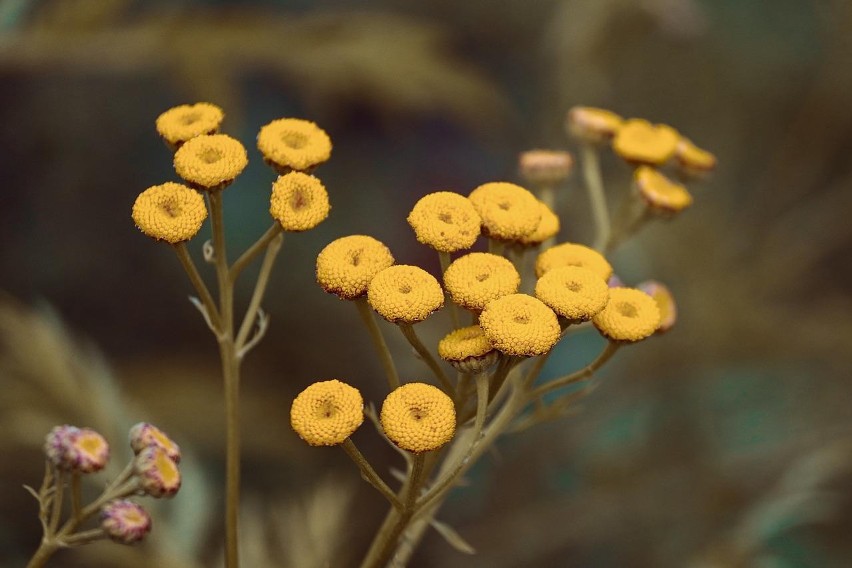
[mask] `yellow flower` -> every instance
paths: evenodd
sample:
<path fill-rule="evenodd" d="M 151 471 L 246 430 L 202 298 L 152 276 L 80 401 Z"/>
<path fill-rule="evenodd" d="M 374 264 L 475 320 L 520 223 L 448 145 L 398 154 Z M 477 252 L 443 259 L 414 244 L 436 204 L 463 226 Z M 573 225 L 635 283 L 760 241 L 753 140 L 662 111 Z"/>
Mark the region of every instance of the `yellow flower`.
<path fill-rule="evenodd" d="M 270 213 L 281 225 L 284 230 L 296 232 L 310 230 L 326 219 L 330 210 L 330 206 L 327 192 L 320 180 L 313 176 L 299 172 L 291 172 L 278 178 L 273 185 L 270 203 Z"/>
<path fill-rule="evenodd" d="M 641 166 L 634 171 L 634 186 L 639 194 L 649 207 L 659 212 L 669 214 L 678 212 L 688 207 L 692 202 L 692 198 L 685 187 L 672 181 L 657 170 L 646 166 Z"/>
<path fill-rule="evenodd" d="M 588 269 L 576 266 L 564 266 L 551 269 L 539 279 L 535 288 L 535 295 L 558 314 L 573 322 L 587 321 L 603 309 L 609 300 L 609 288 L 606 281 L 594 272 Z"/>
<path fill-rule="evenodd" d="M 458 305 L 470 310 L 481 311 L 490 301 L 517 291 L 520 284 L 520 275 L 511 262 L 501 256 L 488 253 L 474 252 L 460 257 L 451 263 L 443 275 L 444 284 L 453 301 Z"/>
<path fill-rule="evenodd" d="M 553 247 L 539 254 L 536 260 L 536 275 L 540 278 L 551 269 L 561 266 L 578 266 L 590 269 L 603 279 L 608 280 L 612 274 L 612 267 L 606 259 L 598 252 L 583 245 L 572 243 L 564 243 Z"/>
<path fill-rule="evenodd" d="M 223 134 L 197 136 L 184 143 L 177 151 L 174 156 L 174 167 L 179 176 L 188 182 L 200 188 L 212 191 L 223 188 L 229 184 L 241 173 L 248 163 L 246 150 L 239 141 Z"/>
<path fill-rule="evenodd" d="M 174 496 L 180 489 L 182 481 L 181 474 L 176 462 L 170 458 L 166 450 L 158 446 L 149 446 L 136 455 L 134 465 L 135 471 L 143 491 L 150 496 L 157 498 Z"/>
<path fill-rule="evenodd" d="M 543 202 L 539 202 L 541 213 L 541 218 L 537 227 L 531 234 L 520 238 L 520 243 L 527 246 L 536 246 L 547 240 L 555 237 L 558 233 L 560 229 L 560 221 L 558 216 Z"/>
<path fill-rule="evenodd" d="M 416 237 L 419 242 L 442 252 L 454 252 L 471 247 L 479 236 L 481 220 L 469 199 L 457 193 L 443 191 L 429 194 L 420 199 L 409 214 L 407 220 L 415 232 Z"/>
<path fill-rule="evenodd" d="M 136 455 L 147 447 L 154 446 L 160 447 L 176 463 L 180 463 L 181 455 L 180 447 L 161 430 L 152 424 L 144 422 L 139 422 L 130 429 L 129 435 L 130 445 Z"/>
<path fill-rule="evenodd" d="M 573 157 L 569 152 L 552 150 L 536 149 L 520 153 L 519 159 L 519 170 L 524 179 L 535 186 L 554 186 L 564 181 L 570 173 L 573 166 Z"/>
<path fill-rule="evenodd" d="M 273 121 L 261 128 L 257 138 L 258 148 L 268 163 L 283 173 L 290 169 L 300 171 L 307 170 L 325 162 L 330 158 L 332 147 L 331 140 L 325 131 L 312 122 L 305 120 L 293 118 L 281 118 Z"/>
<path fill-rule="evenodd" d="M 456 415 L 453 401 L 437 387 L 423 383 L 408 383 L 394 390 L 386 397 L 381 410 L 380 418 L 383 430 L 389 439 L 400 448 L 415 453 L 420 453 L 437 449 L 447 443 L 454 435 L 456 424 Z"/>
<path fill-rule="evenodd" d="M 151 187 L 142 192 L 137 198 L 132 209 L 132 217 L 137 227 L 145 234 L 157 240 L 163 240 L 173 244 L 189 240 L 197 234 L 207 216 L 207 211 L 204 199 L 200 194 L 188 187 L 176 183 L 168 182 L 161 185 Z"/>
<path fill-rule="evenodd" d="M 654 299 L 643 291 L 631 288 L 624 288 L 620 287 L 610 289 L 610 301 L 603 310 L 593 317 L 592 321 L 602 335 L 614 341 L 635 342 L 643 339 L 653 334 L 660 324 L 660 311 Z"/>
<path fill-rule="evenodd" d="M 342 443 L 363 423 L 363 400 L 358 390 L 351 386 L 338 380 L 329 380 L 312 384 L 298 395 L 291 406 L 291 426 L 304 441 L 313 446 L 334 446 Z"/>
<path fill-rule="evenodd" d="M 444 294 L 439 282 L 430 274 L 419 267 L 407 265 L 396 265 L 383 269 L 369 282 L 367 297 L 369 303 L 377 313 L 390 322 L 416 323 L 425 319 L 432 313 L 443 306 Z"/>
<path fill-rule="evenodd" d="M 660 311 L 661 318 L 659 327 L 657 328 L 656 333 L 661 334 L 666 332 L 672 328 L 675 324 L 677 319 L 677 307 L 674 297 L 668 288 L 663 284 L 654 280 L 650 280 L 639 284 L 637 288 L 649 295 L 655 300 Z"/>
<path fill-rule="evenodd" d="M 353 300 L 366 294 L 368 286 L 373 277 L 381 271 L 393 265 L 394 259 L 389 249 L 381 242 L 371 237 L 363 235 L 353 235 L 337 239 L 325 247 L 318 255 L 316 265 L 316 277 L 318 282 L 326 292 L 333 293 L 346 300 Z"/>
<path fill-rule="evenodd" d="M 472 191 L 469 198 L 482 220 L 482 226 L 486 234 L 496 239 L 503 240 L 516 240 L 533 232 L 540 222 L 541 212 L 538 200 L 527 190 L 517 185 L 506 182 L 492 182 L 481 185 Z"/>
<path fill-rule="evenodd" d="M 674 154 L 680 137 L 676 130 L 666 125 L 654 125 L 643 119 L 628 119 L 620 128 L 612 143 L 614 152 L 630 163 L 637 164 L 661 165 L 669 160 Z"/>
<path fill-rule="evenodd" d="M 215 105 L 203 102 L 190 105 L 182 105 L 174 107 L 162 113 L 156 120 L 156 129 L 162 138 L 173 147 L 177 147 L 194 137 L 217 132 L 224 117 L 222 109 Z"/>
<path fill-rule="evenodd" d="M 575 137 L 586 142 L 596 144 L 610 139 L 616 134 L 623 124 L 623 118 L 608 110 L 592 107 L 576 106 L 569 110 L 566 126 L 569 133 Z"/>
<path fill-rule="evenodd" d="M 540 355 L 549 351 L 559 340 L 561 330 L 555 313 L 540 300 L 524 294 L 513 294 L 504 296 L 489 303 L 480 316 L 480 324 L 486 336 L 499 351 L 507 355 L 528 357 Z"/>
<path fill-rule="evenodd" d="M 710 152 L 696 146 L 688 139 L 681 137 L 676 147 L 675 158 L 682 171 L 695 177 L 699 177 L 715 169 L 717 162 L 716 156 Z"/>
<path fill-rule="evenodd" d="M 479 324 L 454 330 L 441 339 L 438 345 L 438 354 L 444 360 L 449 362 L 457 370 L 468 373 L 476 373 L 484 370 L 497 362 L 498 354 L 494 347 L 488 339 Z"/>

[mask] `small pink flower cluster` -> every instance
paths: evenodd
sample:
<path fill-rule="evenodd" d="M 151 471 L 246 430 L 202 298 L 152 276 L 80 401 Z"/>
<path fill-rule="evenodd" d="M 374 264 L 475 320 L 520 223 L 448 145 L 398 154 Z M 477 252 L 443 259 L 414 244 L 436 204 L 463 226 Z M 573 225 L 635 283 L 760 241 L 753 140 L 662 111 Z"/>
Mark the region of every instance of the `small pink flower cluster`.
<path fill-rule="evenodd" d="M 53 428 L 46 438 L 44 447 L 48 460 L 60 470 L 82 473 L 91 473 L 99 471 L 105 467 L 109 459 L 110 453 L 109 445 L 102 435 L 89 428 L 80 428 L 69 425 L 61 425 Z"/>

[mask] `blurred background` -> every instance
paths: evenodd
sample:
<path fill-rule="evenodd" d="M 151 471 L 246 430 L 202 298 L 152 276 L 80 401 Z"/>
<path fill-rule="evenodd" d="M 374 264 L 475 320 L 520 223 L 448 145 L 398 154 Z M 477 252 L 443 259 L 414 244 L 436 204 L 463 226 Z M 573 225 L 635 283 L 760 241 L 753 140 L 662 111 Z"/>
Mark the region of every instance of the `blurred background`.
<path fill-rule="evenodd" d="M 852 565 L 852 382 L 852 226 L 847 217 L 852 208 L 852 2 L 843 0 L 529 0 L 408 2 L 403 0 L 0 0 L 0 484 L 0 566 L 22 566 L 40 540 L 36 503 L 20 486 L 41 483 L 41 440 L 54 424 L 95 426 L 113 442 L 115 468 L 124 466 L 126 427 L 141 419 L 157 423 L 186 449 L 183 491 L 154 514 L 154 531 L 143 545 L 131 548 L 101 543 L 57 555 L 52 566 L 202 567 L 221 563 L 222 396 L 216 344 L 188 299 L 190 285 L 171 251 L 141 235 L 129 217 L 134 198 L 147 186 L 176 180 L 169 153 L 152 127 L 159 113 L 177 104 L 208 100 L 225 108 L 224 130 L 249 148 L 250 167 L 224 195 L 231 255 L 247 246 L 269 226 L 268 198 L 273 177 L 253 145 L 260 125 L 291 115 L 317 121 L 334 140 L 333 158 L 316 172 L 330 191 L 331 217 L 314 231 L 287 237 L 265 302 L 272 328 L 244 366 L 244 550 L 247 566 L 357 566 L 386 508 L 340 450 L 307 448 L 289 428 L 288 410 L 294 395 L 315 380 L 340 377 L 361 389 L 367 400 L 380 404 L 384 378 L 354 307 L 324 293 L 314 281 L 314 258 L 336 237 L 363 232 L 388 243 L 398 261 L 439 272 L 435 253 L 417 244 L 404 216 L 421 195 L 444 188 L 464 193 L 489 180 L 518 181 L 517 154 L 529 148 L 577 149 L 564 133 L 564 115 L 572 105 L 589 105 L 669 124 L 718 156 L 720 166 L 709 180 L 691 187 L 696 204 L 673 222 L 652 224 L 610 258 L 629 285 L 651 277 L 667 283 L 677 298 L 680 318 L 674 331 L 619 353 L 598 390 L 572 416 L 507 439 L 471 472 L 471 486 L 455 491 L 441 514 L 478 552 L 463 556 L 432 531 L 411 561 L 415 567 L 843 567 Z M 563 240 L 589 242 L 593 227 L 578 173 L 558 196 Z M 549 361 L 544 376 L 556 376 L 590 361 L 598 346 L 593 336 L 579 336 Z M 382 473 L 402 465 L 366 423 L 355 439 Z M 610 155 L 604 155 L 605 181 L 613 202 L 627 190 L 631 170 Z M 385 328 L 404 376 L 426 376 L 397 333 Z M 446 315 L 440 313 L 420 331 L 430 341 L 442 336 Z M 238 299 L 247 302 L 251 278 L 245 278 Z M 189 246 L 198 259 L 205 232 Z"/>

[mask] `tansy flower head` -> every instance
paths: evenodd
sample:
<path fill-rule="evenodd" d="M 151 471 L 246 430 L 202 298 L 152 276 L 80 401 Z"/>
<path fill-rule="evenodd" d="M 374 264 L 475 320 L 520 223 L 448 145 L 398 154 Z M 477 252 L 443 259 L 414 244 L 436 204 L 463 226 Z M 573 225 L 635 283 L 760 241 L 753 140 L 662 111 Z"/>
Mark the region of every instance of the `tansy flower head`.
<path fill-rule="evenodd" d="M 573 165 L 573 156 L 568 152 L 562 151 L 537 149 L 520 153 L 519 159 L 519 170 L 521 175 L 526 181 L 535 186 L 555 186 L 564 181 L 570 173 Z"/>
<path fill-rule="evenodd" d="M 664 214 L 674 214 L 688 207 L 692 202 L 692 197 L 684 186 L 674 182 L 654 168 L 642 166 L 634 171 L 634 186 L 636 191 L 651 209 Z"/>
<path fill-rule="evenodd" d="M 390 322 L 416 323 L 425 319 L 432 313 L 443 306 L 444 294 L 439 282 L 430 274 L 419 267 L 407 265 L 395 265 L 381 271 L 369 282 L 367 298 L 369 303 L 377 313 Z"/>
<path fill-rule="evenodd" d="M 666 125 L 654 125 L 643 119 L 631 119 L 624 122 L 612 142 L 614 152 L 627 161 L 633 164 L 661 165 L 666 162 L 674 155 L 680 136 L 674 129 Z"/>
<path fill-rule="evenodd" d="M 593 317 L 592 321 L 602 335 L 614 341 L 633 342 L 641 340 L 653 334 L 660 324 L 660 311 L 654 299 L 644 292 L 631 288 L 611 288 L 610 293 L 610 301 L 603 310 Z"/>
<path fill-rule="evenodd" d="M 70 447 L 73 437 L 76 436 L 80 429 L 74 426 L 68 425 L 61 425 L 53 428 L 48 434 L 45 439 L 44 449 L 47 460 L 60 470 L 70 470 L 74 465 L 74 461 L 73 456 L 70 452 Z"/>
<path fill-rule="evenodd" d="M 136 457 L 134 465 L 136 474 L 140 482 L 141 489 L 147 494 L 155 498 L 166 497 L 172 497 L 181 487 L 181 474 L 177 464 L 169 456 L 167 451 L 157 446 L 149 446 L 141 451 Z"/>
<path fill-rule="evenodd" d="M 594 272 L 588 269 L 576 266 L 565 266 L 552 269 L 542 276 L 538 281 L 535 288 L 535 295 L 558 314 L 573 323 L 585 321 L 590 319 L 604 308 L 609 300 L 609 288 L 606 281 Z"/>
<path fill-rule="evenodd" d="M 55 427 L 46 437 L 45 450 L 49 461 L 55 465 L 58 469 L 83 473 L 91 473 L 99 471 L 105 467 L 109 459 L 110 451 L 107 441 L 97 432 L 88 428 L 78 428 L 67 425 Z"/>
<path fill-rule="evenodd" d="M 175 463 L 180 463 L 181 454 L 180 447 L 173 441 L 161 430 L 152 424 L 145 422 L 139 422 L 130 429 L 129 435 L 130 445 L 136 455 L 147 447 L 155 446 L 162 448 Z"/>
<path fill-rule="evenodd" d="M 547 240 L 555 237 L 558 233 L 560 229 L 560 221 L 558 216 L 543 202 L 539 202 L 541 214 L 541 218 L 536 229 L 530 234 L 520 238 L 519 242 L 526 246 L 536 246 Z"/>
<path fill-rule="evenodd" d="M 329 380 L 312 384 L 300 393 L 292 403 L 290 415 L 292 427 L 304 441 L 313 446 L 334 446 L 342 443 L 363 423 L 363 400 L 358 390 L 338 380 Z"/>
<path fill-rule="evenodd" d="M 142 540 L 151 529 L 151 519 L 146 510 L 139 505 L 129 500 L 113 500 L 104 505 L 100 513 L 101 527 L 110 539 L 121 544 L 132 544 Z"/>
<path fill-rule="evenodd" d="M 438 345 L 438 354 L 444 360 L 449 362 L 457 370 L 468 373 L 476 373 L 481 372 L 493 365 L 497 361 L 498 353 L 488 339 L 479 325 L 474 325 L 452 331 L 441 340 Z"/>
<path fill-rule="evenodd" d="M 401 386 L 390 393 L 384 401 L 380 416 L 381 425 L 388 438 L 400 448 L 415 453 L 420 453 L 437 449 L 447 443 L 454 435 L 456 424 L 455 408 L 452 399 L 436 387 L 423 383 L 410 383 Z"/>
<path fill-rule="evenodd" d="M 696 146 L 688 139 L 681 137 L 676 147 L 675 158 L 681 170 L 688 175 L 695 177 L 700 177 L 716 168 L 717 161 L 716 156 L 710 152 Z"/>
<path fill-rule="evenodd" d="M 569 110 L 566 125 L 568 133 L 573 136 L 588 143 L 597 144 L 611 139 L 622 126 L 623 120 L 620 116 L 608 110 L 593 107 L 577 106 Z"/>
<path fill-rule="evenodd" d="M 490 301 L 503 296 L 517 292 L 520 282 L 520 275 L 512 263 L 503 257 L 488 253 L 474 252 L 460 257 L 451 263 L 443 275 L 444 284 L 453 301 L 458 305 L 473 311 L 481 311 Z"/>
<path fill-rule="evenodd" d="M 541 216 L 541 212 L 538 201 L 533 194 L 520 186 L 506 182 L 492 182 L 481 185 L 472 191 L 469 198 L 482 220 L 482 227 L 488 236 L 501 240 L 516 240 L 533 232 L 538 225 Z"/>
<path fill-rule="evenodd" d="M 523 357 L 530 357 L 540 355 L 549 351 L 559 339 L 561 330 L 555 313 L 540 300 L 524 294 L 514 294 L 504 296 L 489 303 L 480 316 L 480 324 L 486 336 L 499 351 L 507 355 Z"/>
<path fill-rule="evenodd" d="M 539 278 L 553 268 L 561 266 L 580 266 L 591 270 L 600 276 L 603 280 L 608 280 L 612 274 L 612 267 L 606 259 L 598 252 L 583 245 L 572 243 L 564 243 L 555 246 L 543 252 L 537 257 L 535 266 L 536 274 Z"/>
<path fill-rule="evenodd" d="M 224 116 L 222 109 L 215 105 L 203 102 L 190 105 L 182 105 L 174 107 L 162 113 L 156 120 L 156 128 L 161 137 L 172 147 L 176 148 L 192 138 L 201 135 L 217 133 Z"/>
<path fill-rule="evenodd" d="M 274 182 L 270 204 L 270 213 L 281 225 L 284 230 L 293 232 L 310 230 L 327 218 L 330 208 L 328 195 L 322 183 L 314 176 L 299 172 L 291 172 L 281 176 Z"/>
<path fill-rule="evenodd" d="M 180 147 L 174 156 L 174 166 L 178 175 L 189 183 L 198 188 L 211 191 L 221 189 L 227 186 L 241 173 L 248 163 L 246 150 L 239 141 L 223 134 L 197 136 L 189 140 Z"/>
<path fill-rule="evenodd" d="M 168 182 L 147 189 L 138 196 L 132 208 L 132 218 L 139 229 L 149 237 L 174 244 L 189 240 L 197 234 L 207 216 L 207 211 L 203 196 L 192 189 L 177 183 Z"/>
<path fill-rule="evenodd" d="M 318 254 L 316 266 L 316 277 L 318 282 L 326 292 L 337 294 L 340 298 L 350 300 L 355 299 L 367 293 L 368 284 L 380 271 L 393 265 L 394 259 L 389 249 L 381 242 L 371 237 L 363 235 L 354 235 L 335 239 Z"/>
<path fill-rule="evenodd" d="M 675 325 L 677 318 L 677 307 L 674 297 L 668 288 L 663 284 L 657 281 L 651 280 L 638 284 L 637 288 L 650 296 L 655 300 L 660 311 L 660 324 L 655 333 L 661 334 L 668 331 Z"/>
<path fill-rule="evenodd" d="M 265 160 L 282 174 L 290 170 L 302 171 L 307 170 L 325 162 L 331 157 L 332 143 L 325 131 L 312 122 L 305 120 L 293 118 L 281 118 L 273 121 L 261 128 L 257 138 L 257 145 Z"/>
<path fill-rule="evenodd" d="M 480 233 L 481 219 L 469 199 L 457 193 L 442 191 L 426 195 L 417 202 L 406 219 L 413 229 L 419 242 L 442 252 L 454 252 L 469 248 L 473 245 Z"/>

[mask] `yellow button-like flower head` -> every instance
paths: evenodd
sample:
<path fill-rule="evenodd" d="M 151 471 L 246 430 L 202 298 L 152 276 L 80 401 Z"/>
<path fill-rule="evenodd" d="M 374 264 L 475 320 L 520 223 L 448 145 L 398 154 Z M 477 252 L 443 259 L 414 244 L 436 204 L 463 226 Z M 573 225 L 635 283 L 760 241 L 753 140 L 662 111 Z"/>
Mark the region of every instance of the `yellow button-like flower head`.
<path fill-rule="evenodd" d="M 631 288 L 611 288 L 610 293 L 610 301 L 603 310 L 593 317 L 592 321 L 602 335 L 614 341 L 631 342 L 642 340 L 655 332 L 660 324 L 660 311 L 654 299 L 643 291 Z"/>
<path fill-rule="evenodd" d="M 520 243 L 526 246 L 536 246 L 547 240 L 555 237 L 558 233 L 560 229 L 560 221 L 558 216 L 544 203 L 540 201 L 541 218 L 537 227 L 533 233 L 520 238 Z"/>
<path fill-rule="evenodd" d="M 314 176 L 298 172 L 291 172 L 280 177 L 273 183 L 270 205 L 270 213 L 281 225 L 284 230 L 295 232 L 310 230 L 327 218 L 330 208 L 328 194 L 323 184 Z"/>
<path fill-rule="evenodd" d="M 661 334 L 666 332 L 672 328 L 675 324 L 677 319 L 677 309 L 676 302 L 672 293 L 664 284 L 654 280 L 650 280 L 639 284 L 637 288 L 649 295 L 655 300 L 660 311 L 661 318 L 659 327 L 657 328 L 656 333 Z"/>
<path fill-rule="evenodd" d="M 158 446 L 148 446 L 137 454 L 134 463 L 134 468 L 142 490 L 147 494 L 156 498 L 164 497 L 169 498 L 175 495 L 180 489 L 182 482 L 182 477 L 177 463 L 170 458 L 166 450 Z"/>
<path fill-rule="evenodd" d="M 451 398 L 434 386 L 423 383 L 410 383 L 401 386 L 390 393 L 384 401 L 380 416 L 382 427 L 388 438 L 399 447 L 410 452 L 420 453 L 437 449 L 444 445 L 453 437 L 456 426 L 456 417 L 454 404 Z"/>
<path fill-rule="evenodd" d="M 368 285 L 368 301 L 375 311 L 390 322 L 415 323 L 426 319 L 429 315 L 443 306 L 444 294 L 439 282 L 430 274 L 419 267 L 407 265 L 396 265 L 387 268 L 378 273 Z"/>
<path fill-rule="evenodd" d="M 569 134 L 588 143 L 597 144 L 612 139 L 624 123 L 622 117 L 608 110 L 593 107 L 577 106 L 569 110 L 566 126 Z"/>
<path fill-rule="evenodd" d="M 533 232 L 537 227 L 541 216 L 541 212 L 538 201 L 532 193 L 517 185 L 506 182 L 492 182 L 481 185 L 472 191 L 469 198 L 482 220 L 482 227 L 486 234 L 496 239 L 503 240 L 517 240 Z"/>
<path fill-rule="evenodd" d="M 660 213 L 667 214 L 674 214 L 688 207 L 692 202 L 692 197 L 686 188 L 682 185 L 674 182 L 654 168 L 642 166 L 634 171 L 634 186 L 637 192 L 650 208 Z"/>
<path fill-rule="evenodd" d="M 137 227 L 145 234 L 155 239 L 165 241 L 173 244 L 189 240 L 197 234 L 207 216 L 207 210 L 203 197 L 191 188 L 175 183 L 169 182 L 164 184 L 148 188 L 137 197 L 132 209 L 132 217 Z"/>
<path fill-rule="evenodd" d="M 457 370 L 468 373 L 476 373 L 481 372 L 493 365 L 497 361 L 498 353 L 488 339 L 479 324 L 454 330 L 439 341 L 438 348 L 438 353 L 441 358 L 449 363 Z"/>
<path fill-rule="evenodd" d="M 352 300 L 365 295 L 369 284 L 376 274 L 393 265 L 394 259 L 389 249 L 377 239 L 363 235 L 353 235 L 337 239 L 325 247 L 318 255 L 316 266 L 316 279 L 325 291 L 338 295 L 341 299 Z"/>
<path fill-rule="evenodd" d="M 520 153 L 519 159 L 519 169 L 520 173 L 526 181 L 535 186 L 554 186 L 563 182 L 569 175 L 573 166 L 573 157 L 569 152 L 552 150 L 536 149 Z"/>
<path fill-rule="evenodd" d="M 612 274 L 612 267 L 606 259 L 598 252 L 583 245 L 572 243 L 564 243 L 553 247 L 539 254 L 536 261 L 536 275 L 540 278 L 550 270 L 560 266 L 580 266 L 591 270 L 600 276 L 603 280 L 608 280 Z"/>
<path fill-rule="evenodd" d="M 291 426 L 304 441 L 313 446 L 332 446 L 342 444 L 363 422 L 363 400 L 359 391 L 353 387 L 338 380 L 329 380 L 312 384 L 298 395 L 291 406 Z"/>
<path fill-rule="evenodd" d="M 613 151 L 627 161 L 633 164 L 661 165 L 668 161 L 674 154 L 680 137 L 676 130 L 666 125 L 654 125 L 643 119 L 630 119 L 623 124 L 613 140 Z"/>
<path fill-rule="evenodd" d="M 488 253 L 474 252 L 461 257 L 452 262 L 445 272 L 443 278 L 446 289 L 455 303 L 469 310 L 480 311 L 491 301 L 500 297 L 517 292 L 520 284 L 520 275 L 512 263 L 503 257 Z"/>
<path fill-rule="evenodd" d="M 588 269 L 576 266 L 564 266 L 550 270 L 538 280 L 535 290 L 536 296 L 558 314 L 573 323 L 585 321 L 590 319 L 604 308 L 609 300 L 609 288 L 606 281 L 594 272 Z"/>
<path fill-rule="evenodd" d="M 481 219 L 468 198 L 456 193 L 443 191 L 429 194 L 420 199 L 409 214 L 407 220 L 415 232 L 418 241 L 439 251 L 448 253 L 470 248 L 480 234 Z"/>
<path fill-rule="evenodd" d="M 283 118 L 274 121 L 262 127 L 257 138 L 258 148 L 267 162 L 282 173 L 292 170 L 302 171 L 310 169 L 325 162 L 330 158 L 332 147 L 331 141 L 326 132 L 314 123 L 306 120 L 291 118 Z"/>
<path fill-rule="evenodd" d="M 523 357 L 532 357 L 548 352 L 559 340 L 561 330 L 555 313 L 541 301 L 525 294 L 513 294 L 504 296 L 489 303 L 480 316 L 480 324 L 486 336 L 499 351 L 507 355 Z"/>
<path fill-rule="evenodd" d="M 156 120 L 156 128 L 161 137 L 172 147 L 178 147 L 190 139 L 200 135 L 211 134 L 217 132 L 224 117 L 222 109 L 215 105 L 203 102 L 190 105 L 181 105 L 170 109 L 161 114 Z"/>
<path fill-rule="evenodd" d="M 700 177 L 716 168 L 717 161 L 716 156 L 708 151 L 698 147 L 689 140 L 682 136 L 676 147 L 675 158 L 682 171 L 694 177 Z"/>
<path fill-rule="evenodd" d="M 248 162 L 246 150 L 239 141 L 223 134 L 197 136 L 184 143 L 174 155 L 174 167 L 179 176 L 195 187 L 211 191 L 224 188 L 229 184 L 244 170 Z"/>

